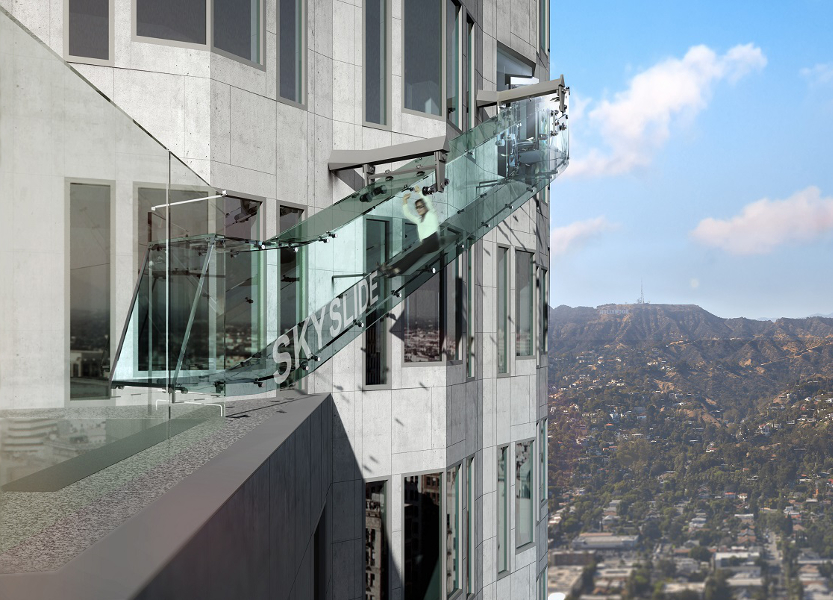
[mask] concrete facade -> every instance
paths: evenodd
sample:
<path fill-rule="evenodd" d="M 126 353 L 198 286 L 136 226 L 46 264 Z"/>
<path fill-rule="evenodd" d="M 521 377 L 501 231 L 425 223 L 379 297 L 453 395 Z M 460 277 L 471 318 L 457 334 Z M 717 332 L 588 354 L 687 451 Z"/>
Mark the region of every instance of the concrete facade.
<path fill-rule="evenodd" d="M 405 365 L 401 338 L 390 335 L 390 384 L 380 389 L 365 389 L 363 369 L 363 337 L 358 338 L 307 379 L 306 392 L 332 394 L 335 410 L 332 435 L 332 598 L 350 600 L 364 598 L 364 481 L 389 481 L 390 598 L 403 598 L 403 476 L 441 471 L 474 458 L 474 506 L 463 508 L 474 512 L 473 596 L 481 600 L 537 598 L 547 562 L 547 506 L 540 494 L 540 424 L 547 416 L 547 360 L 540 343 L 541 296 L 536 287 L 533 357 L 515 357 L 515 249 L 533 252 L 538 274 L 549 265 L 549 204 L 532 200 L 475 245 L 474 377 L 467 377 L 465 360 Z M 306 103 L 300 108 L 278 98 L 276 77 L 278 34 L 276 0 L 267 0 L 264 9 L 265 33 L 262 69 L 205 48 L 187 47 L 133 36 L 134 0 L 113 0 L 113 53 L 110 65 L 70 61 L 71 65 L 212 186 L 263 200 L 262 237 L 278 234 L 279 206 L 303 207 L 307 217 L 354 191 L 344 180 L 329 173 L 326 163 L 333 149 L 370 149 L 432 136 L 460 133 L 443 119 L 402 110 L 403 0 L 391 0 L 391 124 L 388 129 L 363 125 L 363 1 L 307 0 Z M 475 23 L 475 81 L 478 89 L 495 90 L 498 44 L 530 62 L 539 81 L 549 79 L 549 56 L 539 53 L 537 0 L 462 0 L 462 5 Z M 66 280 L 59 267 L 66 259 L 64 242 L 50 255 L 0 255 L 0 273 L 4 281 L 20 279 L 17 289 L 30 289 L 43 301 L 26 306 L 2 291 L 0 297 L 16 315 L 12 322 L 39 323 L 37 332 L 21 327 L 0 329 L 0 340 L 22 340 L 34 334 L 65 346 L 68 326 L 63 315 L 66 292 L 50 297 L 50 285 Z M 114 239 L 113 330 L 120 329 L 134 282 L 136 203 L 125 186 L 119 189 Z M 66 0 L 0 0 L 0 4 L 58 54 L 64 57 Z M 515 442 L 535 439 L 533 505 L 536 509 L 534 543 L 515 548 Z M 497 247 L 509 247 L 508 334 L 508 374 L 497 374 Z M 508 569 L 497 573 L 497 453 L 502 446 L 509 446 Z M 31 380 L 10 387 L 16 373 L 24 371 L 25 360 L 0 349 L 0 408 L 22 408 L 31 396 Z M 56 362 L 44 381 L 35 381 L 41 405 L 66 403 L 66 360 Z M 65 242 L 62 187 L 42 196 L 42 211 L 56 215 L 55 235 Z M 37 315 L 50 314 L 50 321 L 36 321 Z M 490 115 L 481 109 L 477 122 Z"/>

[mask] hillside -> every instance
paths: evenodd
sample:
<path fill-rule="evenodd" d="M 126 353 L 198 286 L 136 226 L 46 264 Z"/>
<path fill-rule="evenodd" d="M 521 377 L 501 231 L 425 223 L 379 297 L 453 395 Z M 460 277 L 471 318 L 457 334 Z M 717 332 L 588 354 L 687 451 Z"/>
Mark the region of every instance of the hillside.
<path fill-rule="evenodd" d="M 550 391 L 565 400 L 582 397 L 584 406 L 592 407 L 594 403 L 654 404 L 659 409 L 669 402 L 686 401 L 693 412 L 732 422 L 736 421 L 761 402 L 772 400 L 800 381 L 805 382 L 816 377 L 833 377 L 833 319 L 820 317 L 763 321 L 742 318 L 722 319 L 695 305 L 637 305 L 604 305 L 597 308 L 560 306 L 549 311 Z"/>

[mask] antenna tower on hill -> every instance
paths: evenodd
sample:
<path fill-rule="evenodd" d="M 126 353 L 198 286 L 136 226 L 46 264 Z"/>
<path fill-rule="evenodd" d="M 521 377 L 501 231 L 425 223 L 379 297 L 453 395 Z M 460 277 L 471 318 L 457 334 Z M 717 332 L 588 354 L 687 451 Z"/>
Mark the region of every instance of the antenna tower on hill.
<path fill-rule="evenodd" d="M 645 304 L 644 296 L 644 292 L 643 283 L 641 279 L 640 284 L 640 296 L 637 301 L 637 304 Z"/>

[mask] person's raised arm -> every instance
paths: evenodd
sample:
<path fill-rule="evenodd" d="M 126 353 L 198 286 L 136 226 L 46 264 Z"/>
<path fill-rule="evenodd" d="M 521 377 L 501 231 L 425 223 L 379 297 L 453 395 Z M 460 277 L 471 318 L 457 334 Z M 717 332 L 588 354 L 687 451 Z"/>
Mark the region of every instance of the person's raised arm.
<path fill-rule="evenodd" d="M 405 217 L 409 220 L 414 223 L 418 223 L 419 221 L 417 215 L 412 212 L 408 204 L 408 200 L 411 195 L 408 191 L 402 196 L 402 210 Z"/>

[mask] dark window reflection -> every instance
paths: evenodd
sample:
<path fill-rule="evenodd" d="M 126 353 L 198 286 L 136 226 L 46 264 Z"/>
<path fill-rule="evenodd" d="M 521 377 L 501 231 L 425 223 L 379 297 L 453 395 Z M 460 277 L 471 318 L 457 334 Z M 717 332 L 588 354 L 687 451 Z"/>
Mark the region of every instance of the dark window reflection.
<path fill-rule="evenodd" d="M 404 532 L 404 600 L 439 600 L 441 596 L 440 561 L 441 541 L 441 473 L 409 476 L 404 477 Z"/>
<path fill-rule="evenodd" d="M 441 116 L 442 104 L 441 96 L 442 88 L 441 80 L 442 64 L 442 4 L 436 0 L 404 0 L 404 104 L 405 108 L 434 115 Z"/>
<path fill-rule="evenodd" d="M 533 541 L 534 516 L 533 509 L 533 441 L 517 443 L 515 451 L 515 490 L 516 494 L 515 513 L 516 546 L 521 547 Z"/>
<path fill-rule="evenodd" d="M 388 596 L 388 542 L 386 529 L 387 509 L 387 490 L 386 481 L 366 483 L 365 510 L 365 600 L 386 600 Z"/>
<path fill-rule="evenodd" d="M 404 362 L 426 362 L 442 360 L 441 311 L 441 274 L 438 273 L 405 299 L 404 339 Z"/>
<path fill-rule="evenodd" d="M 385 125 L 387 120 L 387 0 L 365 0 L 365 121 Z"/>
<path fill-rule="evenodd" d="M 367 385 L 377 385 L 386 384 L 388 380 L 387 347 L 387 332 L 388 324 L 379 312 L 370 316 L 369 320 L 380 318 L 367 329 L 365 337 L 365 380 Z M 366 272 L 371 272 L 379 265 L 387 262 L 389 255 L 389 222 L 369 219 L 366 222 Z M 387 279 L 379 278 L 380 297 L 386 296 Z"/>
<path fill-rule="evenodd" d="M 255 63 L 260 62 L 260 8 L 258 0 L 213 0 L 214 15 L 213 24 L 215 47 Z"/>
<path fill-rule="evenodd" d="M 516 292 L 515 296 L 516 312 L 516 356 L 531 356 L 533 352 L 533 303 L 534 299 L 532 286 L 533 280 L 533 254 L 516 250 Z"/>
<path fill-rule="evenodd" d="M 205 0 L 177 0 L 173 2 L 166 0 L 136 0 L 136 35 L 197 44 L 206 44 L 206 7 Z"/>
<path fill-rule="evenodd" d="M 497 343 L 498 373 L 508 373 L 508 363 L 507 359 L 508 353 L 507 347 L 508 339 L 507 329 L 508 325 L 508 249 L 500 247 L 497 250 L 498 253 L 497 260 Z"/>
<path fill-rule="evenodd" d="M 304 4 L 305 0 L 278 0 L 279 18 L 279 50 L 279 95 L 283 98 L 299 103 L 303 103 L 304 32 L 306 27 Z"/>
<path fill-rule="evenodd" d="M 110 187 L 106 185 L 70 184 L 70 399 L 109 397 L 108 379 L 110 363 Z"/>
<path fill-rule="evenodd" d="M 68 0 L 68 54 L 75 57 L 84 57 L 105 60 L 109 60 L 109 45 L 110 35 L 109 28 L 110 20 L 109 16 L 110 0 Z"/>

